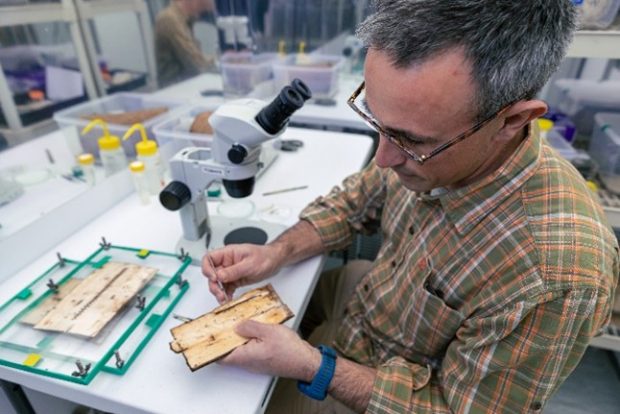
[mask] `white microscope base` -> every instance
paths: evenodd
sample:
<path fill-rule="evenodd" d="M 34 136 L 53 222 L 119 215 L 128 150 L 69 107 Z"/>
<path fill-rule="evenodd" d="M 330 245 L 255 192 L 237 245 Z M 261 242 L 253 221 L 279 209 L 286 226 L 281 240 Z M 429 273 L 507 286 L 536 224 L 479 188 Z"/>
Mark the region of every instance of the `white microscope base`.
<path fill-rule="evenodd" d="M 254 227 L 263 230 L 267 235 L 267 242 L 272 241 L 289 227 L 283 224 L 261 221 L 255 221 L 239 218 L 230 218 L 219 216 L 210 216 L 211 232 L 211 237 L 208 249 L 211 250 L 224 247 L 224 239 L 231 231 L 245 227 Z M 199 265 L 207 249 L 204 235 L 200 240 L 195 241 L 191 241 L 181 238 L 177 244 L 176 249 L 177 254 L 182 248 L 192 259 L 192 264 Z"/>

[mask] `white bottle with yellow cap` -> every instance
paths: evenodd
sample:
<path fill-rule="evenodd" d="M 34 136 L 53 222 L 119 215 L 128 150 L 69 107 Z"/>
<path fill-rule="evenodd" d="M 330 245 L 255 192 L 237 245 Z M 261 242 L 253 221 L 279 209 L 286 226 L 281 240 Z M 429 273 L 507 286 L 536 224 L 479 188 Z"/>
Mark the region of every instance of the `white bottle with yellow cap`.
<path fill-rule="evenodd" d="M 89 133 L 93 127 L 100 126 L 103 130 L 103 135 L 98 139 L 99 153 L 106 177 L 120 171 L 124 170 L 127 166 L 127 158 L 121 145 L 120 139 L 116 136 L 110 135 L 108 127 L 106 122 L 100 119 L 93 119 L 82 131 L 82 135 Z"/>
<path fill-rule="evenodd" d="M 94 156 L 89 153 L 82 153 L 77 158 L 78 163 L 82 170 L 84 179 L 89 186 L 94 186 L 95 182 Z"/>
<path fill-rule="evenodd" d="M 137 192 L 142 204 L 148 204 L 150 201 L 150 197 L 145 167 L 145 164 L 141 161 L 134 161 L 129 164 L 129 168 L 136 191 Z"/>
<path fill-rule="evenodd" d="M 148 139 L 144 126 L 140 123 L 136 123 L 123 135 L 123 140 L 128 139 L 136 130 L 140 131 L 142 140 L 137 142 L 135 146 L 138 160 L 144 163 L 147 186 L 150 194 L 155 195 L 159 193 L 165 184 L 164 176 L 165 172 L 165 167 L 161 159 L 156 141 Z"/>

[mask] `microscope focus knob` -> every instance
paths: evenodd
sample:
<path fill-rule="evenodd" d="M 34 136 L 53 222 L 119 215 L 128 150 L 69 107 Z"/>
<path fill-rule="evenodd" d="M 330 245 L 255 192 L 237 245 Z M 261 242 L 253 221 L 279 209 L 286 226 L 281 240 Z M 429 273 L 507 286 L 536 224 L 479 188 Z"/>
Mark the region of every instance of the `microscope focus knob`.
<path fill-rule="evenodd" d="M 167 209 L 172 211 L 176 211 L 180 209 L 191 200 L 191 191 L 183 182 L 177 181 L 172 181 L 160 192 L 159 198 L 162 205 Z"/>
<path fill-rule="evenodd" d="M 228 157 L 230 161 L 234 164 L 241 164 L 244 160 L 248 154 L 248 153 L 245 147 L 239 144 L 234 144 L 229 150 L 227 154 Z"/>

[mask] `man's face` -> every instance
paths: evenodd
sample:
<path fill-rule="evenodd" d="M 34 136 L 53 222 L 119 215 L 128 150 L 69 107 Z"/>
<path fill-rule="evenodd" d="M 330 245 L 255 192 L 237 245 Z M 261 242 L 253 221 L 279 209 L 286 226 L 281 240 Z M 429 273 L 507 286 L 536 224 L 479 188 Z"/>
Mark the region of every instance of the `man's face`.
<path fill-rule="evenodd" d="M 426 154 L 472 127 L 476 122 L 473 102 L 475 87 L 470 74 L 471 67 L 460 50 L 452 50 L 416 66 L 403 69 L 395 68 L 387 54 L 370 48 L 365 65 L 366 103 L 376 120 L 390 132 L 404 132 L 414 140 L 414 151 L 420 155 Z M 493 147 L 491 138 L 498 128 L 498 121 L 493 121 L 478 132 L 444 151 L 420 165 L 382 135 L 375 160 L 379 167 L 393 169 L 405 187 L 414 191 L 423 192 L 439 187 L 457 187 L 468 183 L 468 179 L 475 176 L 489 164 L 498 149 Z"/>

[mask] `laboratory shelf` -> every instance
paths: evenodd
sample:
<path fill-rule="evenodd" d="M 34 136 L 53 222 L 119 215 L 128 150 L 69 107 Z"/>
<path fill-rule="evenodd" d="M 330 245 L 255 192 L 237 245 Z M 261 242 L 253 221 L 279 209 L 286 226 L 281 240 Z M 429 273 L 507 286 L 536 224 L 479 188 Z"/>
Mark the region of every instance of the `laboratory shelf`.
<path fill-rule="evenodd" d="M 607 30 L 581 30 L 577 31 L 567 53 L 567 57 L 592 58 L 620 59 L 620 27 L 614 26 Z"/>

